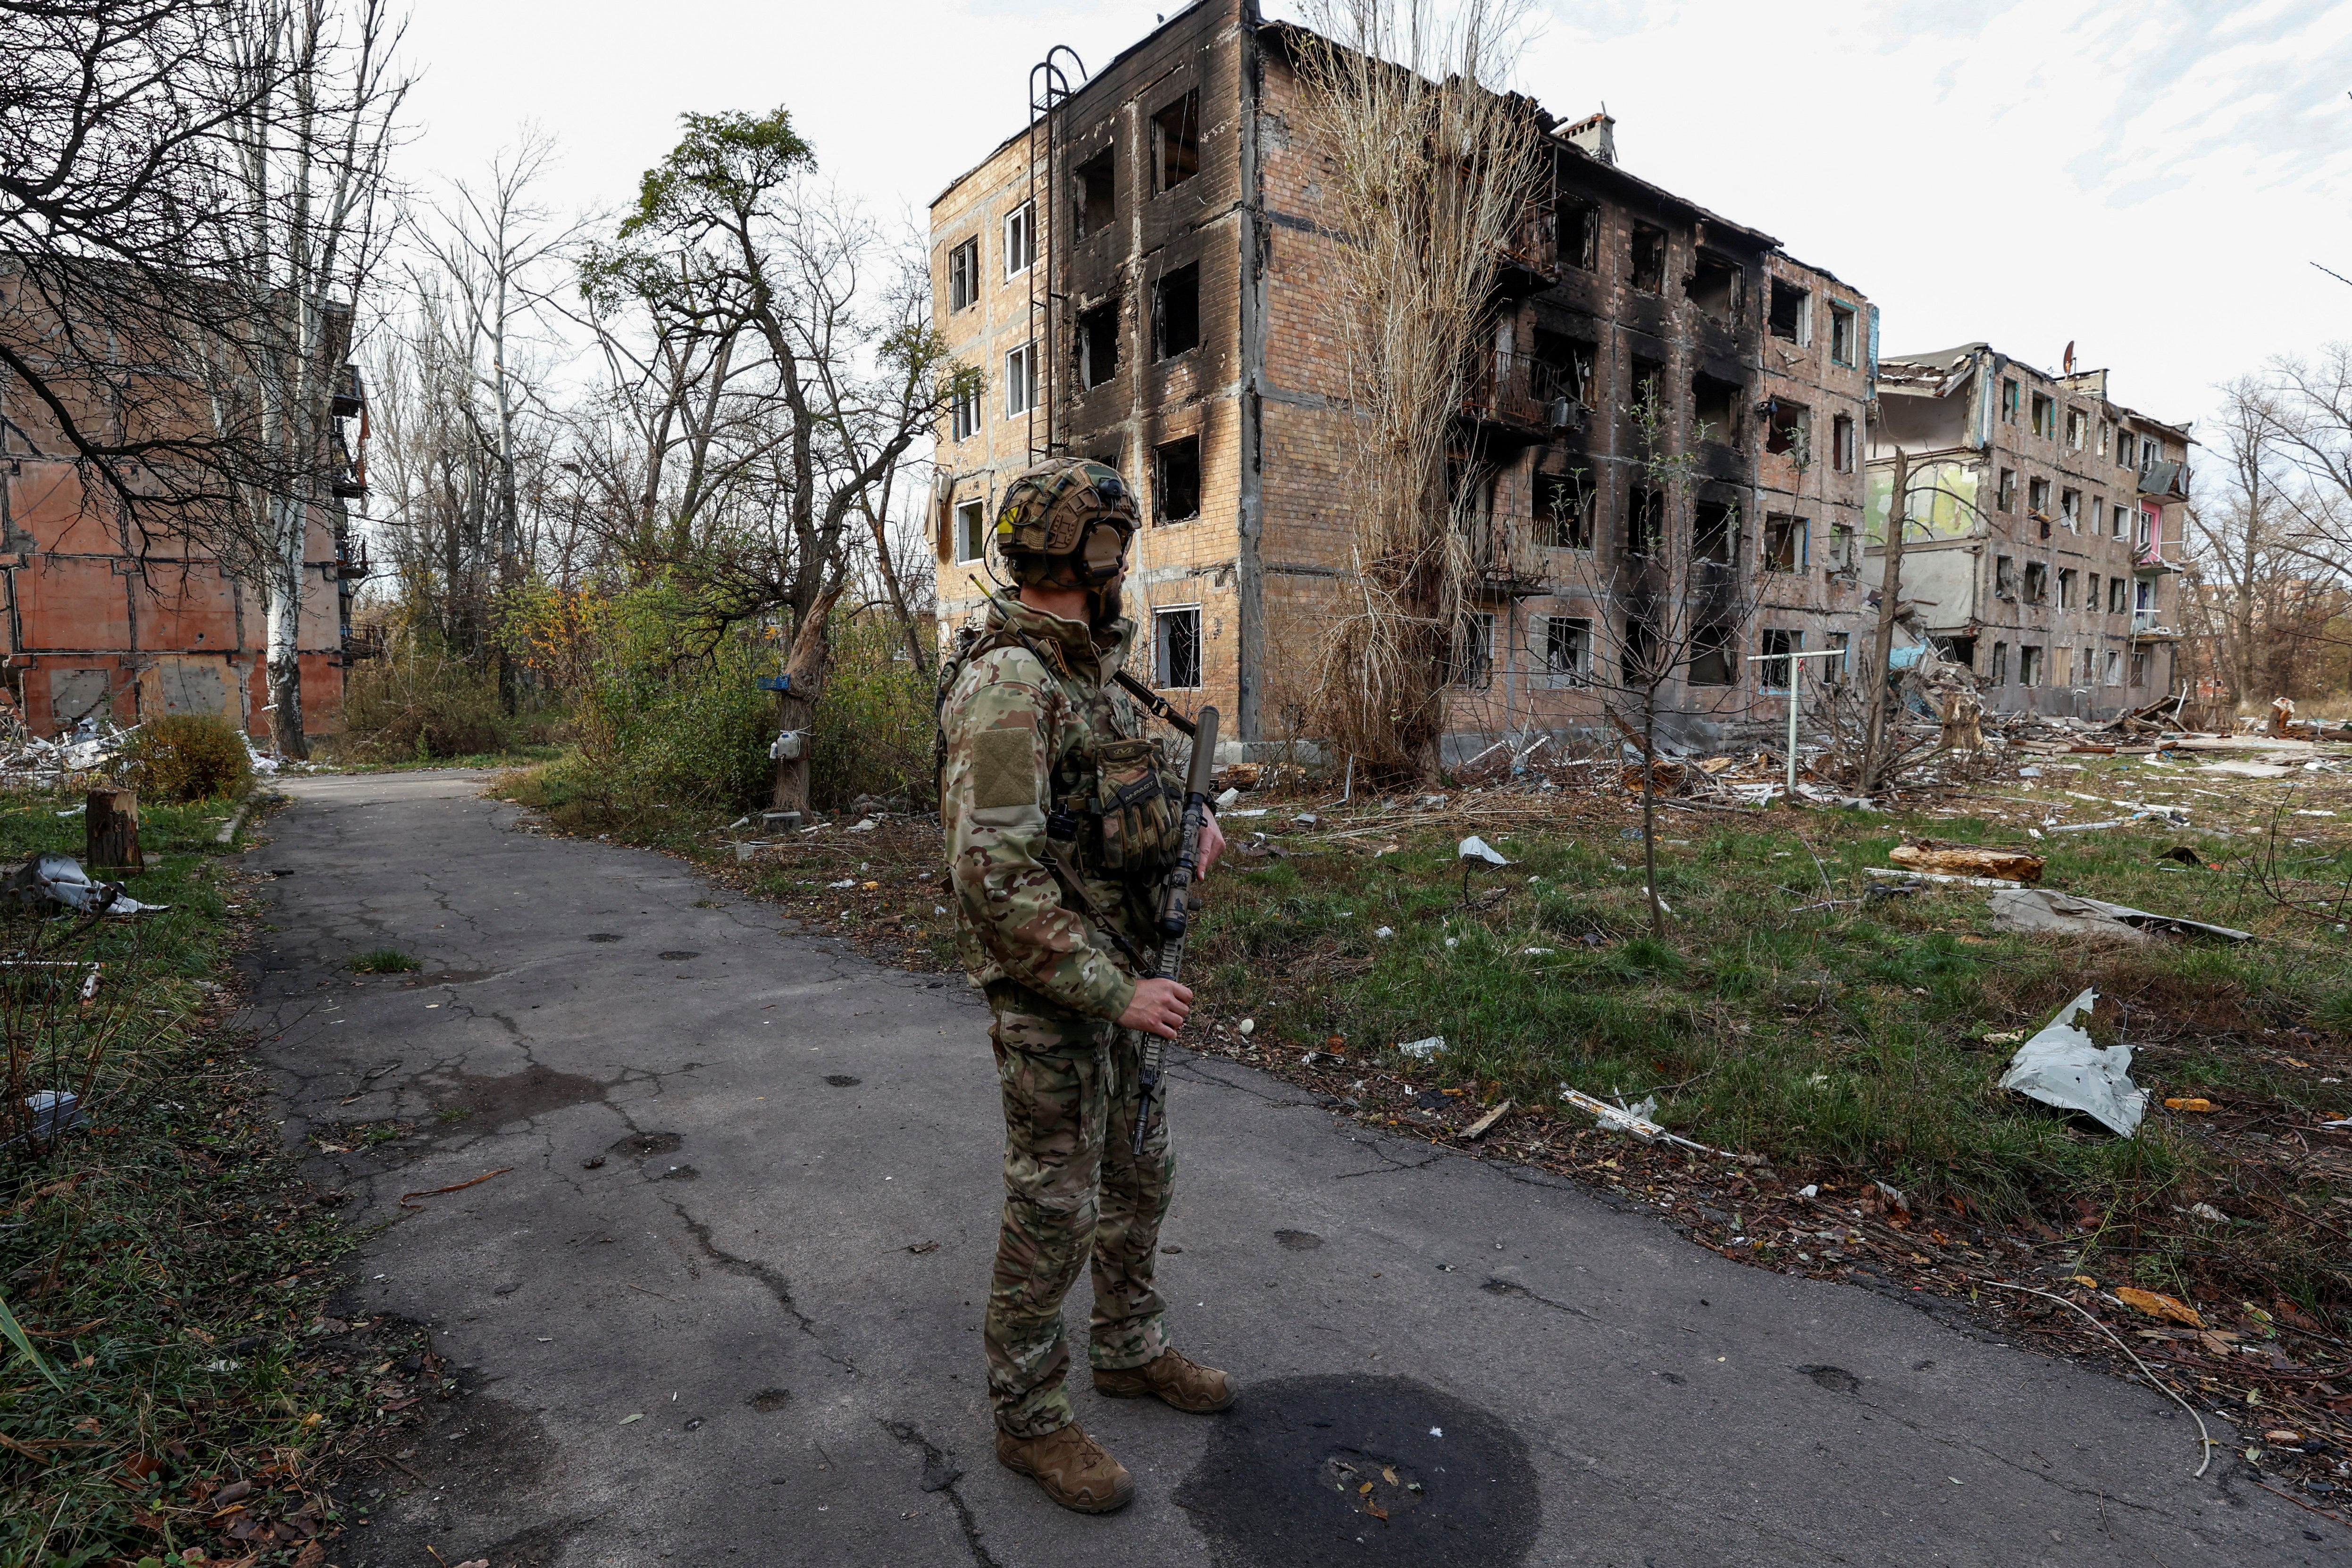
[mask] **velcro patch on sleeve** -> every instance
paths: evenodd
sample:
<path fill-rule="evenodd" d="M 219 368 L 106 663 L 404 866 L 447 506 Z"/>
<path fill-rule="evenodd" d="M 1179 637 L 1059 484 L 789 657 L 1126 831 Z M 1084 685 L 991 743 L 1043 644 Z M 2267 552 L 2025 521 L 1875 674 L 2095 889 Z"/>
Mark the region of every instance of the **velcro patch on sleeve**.
<path fill-rule="evenodd" d="M 1040 791 L 1040 780 L 1032 731 L 1022 729 L 993 729 L 982 731 L 974 739 L 972 752 L 972 805 L 981 809 L 1036 805 Z"/>

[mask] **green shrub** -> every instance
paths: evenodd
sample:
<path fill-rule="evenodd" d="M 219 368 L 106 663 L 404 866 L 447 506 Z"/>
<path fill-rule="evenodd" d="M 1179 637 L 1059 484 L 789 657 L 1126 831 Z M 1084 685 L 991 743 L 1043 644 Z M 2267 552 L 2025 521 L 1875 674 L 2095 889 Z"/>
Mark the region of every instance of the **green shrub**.
<path fill-rule="evenodd" d="M 928 809 L 935 794 L 933 769 L 936 727 L 933 688 L 906 656 L 895 620 L 877 618 L 836 624 L 833 629 L 832 667 L 814 722 L 810 755 L 812 804 L 835 809 L 864 795 L 908 800 L 918 809 Z"/>
<path fill-rule="evenodd" d="M 186 802 L 235 793 L 247 783 L 252 767 L 245 734 L 223 718 L 209 714 L 168 715 L 143 724 L 132 738 L 128 755 L 140 792 L 157 801 Z"/>
<path fill-rule="evenodd" d="M 359 761 L 398 761 L 461 757 L 502 750 L 510 725 L 503 709 L 495 668 L 443 649 L 410 643 L 387 657 L 363 664 L 349 677 L 343 701 L 347 754 Z"/>

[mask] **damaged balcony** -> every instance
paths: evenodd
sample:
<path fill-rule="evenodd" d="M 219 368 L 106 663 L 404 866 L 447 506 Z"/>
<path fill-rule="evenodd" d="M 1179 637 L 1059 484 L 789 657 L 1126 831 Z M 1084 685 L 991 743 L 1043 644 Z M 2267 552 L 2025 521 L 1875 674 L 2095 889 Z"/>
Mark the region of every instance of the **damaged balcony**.
<path fill-rule="evenodd" d="M 1547 441 L 1562 432 L 1583 428 L 1590 412 L 1582 399 L 1590 384 L 1589 367 L 1580 378 L 1576 362 L 1560 363 L 1514 351 L 1496 351 L 1482 357 L 1465 387 L 1461 412 L 1465 417 L 1492 432 L 1520 441 Z"/>
<path fill-rule="evenodd" d="M 1510 520 L 1488 515 L 1471 518 L 1468 526 L 1470 570 L 1467 586 L 1473 596 L 1486 601 L 1510 600 L 1539 596 L 1552 592 L 1539 551 L 1532 545 L 1526 528 L 1514 526 Z"/>
<path fill-rule="evenodd" d="M 1539 293 L 1559 282 L 1559 226 L 1558 207 L 1549 196 L 1540 196 L 1527 203 L 1517 223 L 1499 245 L 1496 291 L 1506 298 L 1517 299 Z"/>

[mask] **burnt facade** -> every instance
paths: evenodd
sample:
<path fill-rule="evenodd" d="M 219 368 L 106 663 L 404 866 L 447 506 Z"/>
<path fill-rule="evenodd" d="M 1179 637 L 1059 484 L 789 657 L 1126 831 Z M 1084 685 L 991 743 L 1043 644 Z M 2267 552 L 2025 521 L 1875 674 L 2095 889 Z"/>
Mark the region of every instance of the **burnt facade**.
<path fill-rule="evenodd" d="M 1882 371 L 1879 421 L 1871 437 L 1870 577 L 1876 580 L 1898 447 L 1910 467 L 1901 597 L 1945 656 L 1973 669 L 1990 709 L 2099 719 L 2159 700 L 2174 689 L 2187 488 L 2188 432 L 2111 401 L 2106 371 L 2048 374 L 1980 342 L 1933 353 L 1890 355 Z"/>
<path fill-rule="evenodd" d="M 1333 299 L 1335 250 L 1324 202 L 1330 156 L 1304 129 L 1289 27 L 1261 23 L 1248 0 L 1202 0 L 1127 51 L 944 192 L 931 207 L 936 320 L 960 358 L 988 372 L 987 395 L 955 409 L 940 434 L 937 500 L 942 618 L 959 621 L 981 602 L 986 524 L 1006 481 L 1048 450 L 1112 461 L 1139 489 L 1146 517 L 1129 601 L 1147 629 L 1149 677 L 1182 700 L 1215 701 L 1243 742 L 1295 737 L 1320 664 L 1323 629 L 1349 594 L 1352 542 L 1344 479 L 1353 455 Z M 1643 635 L 1625 569 L 1665 551 L 1687 555 L 1723 605 L 1724 629 L 1675 672 L 1669 703 L 1696 737 L 1780 714 L 1784 670 L 1752 656 L 1822 647 L 1862 626 L 1863 435 L 1876 333 L 1874 310 L 1858 290 L 1786 255 L 1769 235 L 1716 216 L 1618 167 L 1606 118 L 1563 124 L 1538 113 L 1551 176 L 1499 265 L 1487 342 L 1471 369 L 1454 443 L 1474 480 L 1475 638 L 1448 711 L 1454 752 L 1497 733 L 1587 729 L 1600 720 L 1593 677 Z"/>

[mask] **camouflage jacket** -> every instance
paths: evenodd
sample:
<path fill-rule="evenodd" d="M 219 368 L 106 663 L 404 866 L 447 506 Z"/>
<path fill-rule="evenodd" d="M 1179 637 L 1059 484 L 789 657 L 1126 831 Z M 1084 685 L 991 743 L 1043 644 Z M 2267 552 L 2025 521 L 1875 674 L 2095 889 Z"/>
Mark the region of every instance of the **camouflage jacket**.
<path fill-rule="evenodd" d="M 964 965 L 977 985 L 1010 979 L 1076 1015 L 1116 1018 L 1132 999 L 1138 965 L 1066 889 L 1046 858 L 1081 883 L 1098 910 L 1146 964 L 1156 958 L 1151 890 L 1157 879 L 1144 868 L 1107 867 L 1100 836 L 1066 838 L 1066 817 L 1049 834 L 1049 814 L 1081 784 L 1091 789 L 1105 748 L 1128 755 L 1150 747 L 1147 766 L 1164 775 L 1165 765 L 1129 700 L 1112 684 L 1136 634 L 1133 621 L 1117 621 L 1107 644 L 1098 645 L 1091 629 L 999 594 L 992 597 L 985 634 L 942 696 L 941 817 Z M 1010 628 L 1029 646 L 1001 635 Z"/>

